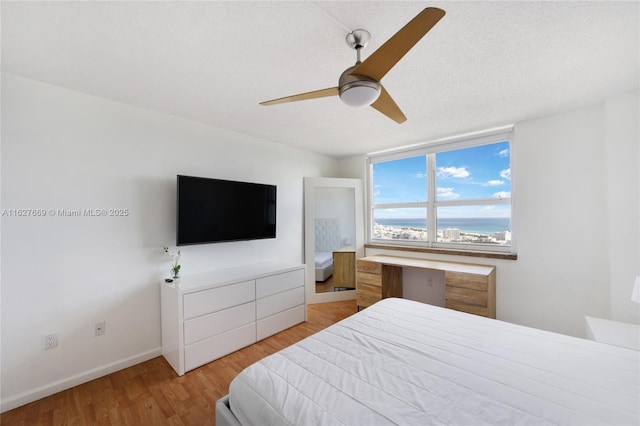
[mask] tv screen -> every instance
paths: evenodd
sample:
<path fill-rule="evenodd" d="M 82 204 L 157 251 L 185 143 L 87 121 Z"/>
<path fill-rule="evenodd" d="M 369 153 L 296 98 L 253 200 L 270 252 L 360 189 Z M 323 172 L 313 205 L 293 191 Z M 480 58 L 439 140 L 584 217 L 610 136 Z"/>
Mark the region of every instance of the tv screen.
<path fill-rule="evenodd" d="M 177 175 L 177 245 L 184 245 L 271 238 L 276 238 L 276 186 L 272 185 Z"/>

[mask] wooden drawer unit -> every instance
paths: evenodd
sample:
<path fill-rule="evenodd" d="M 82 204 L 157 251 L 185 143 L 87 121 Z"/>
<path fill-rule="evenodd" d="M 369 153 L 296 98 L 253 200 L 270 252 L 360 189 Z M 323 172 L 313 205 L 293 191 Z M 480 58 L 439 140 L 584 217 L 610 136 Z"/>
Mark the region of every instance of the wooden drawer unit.
<path fill-rule="evenodd" d="M 445 272 L 445 307 L 465 312 L 488 317 L 495 318 L 495 269 L 487 274 L 477 274 L 448 271 Z"/>
<path fill-rule="evenodd" d="M 371 306 L 373 304 L 382 299 L 382 264 L 359 259 L 357 260 L 356 289 L 356 303 L 359 308 Z"/>
<path fill-rule="evenodd" d="M 445 285 L 450 286 L 471 289 L 471 290 L 488 291 L 488 283 L 487 276 L 483 275 L 449 271 L 445 271 Z"/>
<path fill-rule="evenodd" d="M 370 306 L 383 298 L 390 297 L 402 297 L 402 268 L 370 261 L 359 259 L 357 262 L 357 274 L 356 301 L 358 308 Z"/>
<path fill-rule="evenodd" d="M 357 277 L 357 281 L 358 285 L 363 284 L 368 284 L 366 285 L 381 287 L 382 285 L 382 276 L 379 274 L 375 274 L 364 272 L 358 272 Z"/>
<path fill-rule="evenodd" d="M 496 318 L 495 293 L 496 278 L 495 273 L 495 266 L 459 263 L 380 255 L 362 258 L 357 260 L 357 284 L 356 299 L 358 307 L 366 307 L 386 297 L 402 297 L 402 268 L 411 268 L 444 271 L 445 279 L 445 307 L 492 318 Z"/>
<path fill-rule="evenodd" d="M 445 295 L 447 300 L 451 301 L 455 301 L 461 304 L 466 304 L 470 305 L 477 306 L 487 307 L 488 295 L 486 291 L 482 291 L 450 286 L 446 286 L 445 291 Z"/>
<path fill-rule="evenodd" d="M 488 310 L 487 306 L 488 296 L 487 292 L 448 286 L 445 287 L 445 307 L 466 312 L 484 316 L 488 316 Z"/>
<path fill-rule="evenodd" d="M 375 274 L 381 274 L 382 268 L 382 263 L 368 261 L 361 259 L 357 259 L 357 272 L 363 272 Z"/>
<path fill-rule="evenodd" d="M 358 307 L 366 307 L 370 306 L 378 301 L 382 299 L 382 286 L 374 286 L 358 282 L 357 286 L 356 297 L 356 302 Z"/>

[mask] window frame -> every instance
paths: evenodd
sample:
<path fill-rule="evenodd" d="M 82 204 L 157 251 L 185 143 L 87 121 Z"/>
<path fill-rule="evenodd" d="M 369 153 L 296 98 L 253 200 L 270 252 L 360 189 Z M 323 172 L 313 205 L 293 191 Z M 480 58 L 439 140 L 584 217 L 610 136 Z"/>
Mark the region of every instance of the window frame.
<path fill-rule="evenodd" d="M 433 141 L 396 149 L 375 152 L 366 155 L 367 169 L 366 179 L 367 185 L 367 244 L 372 245 L 393 245 L 397 246 L 433 249 L 453 250 L 461 252 L 489 252 L 515 254 L 516 250 L 514 179 L 514 138 L 513 125 L 501 127 Z M 509 145 L 510 190 L 510 197 L 501 199 L 493 198 L 489 199 L 437 200 L 436 169 L 435 159 L 436 153 L 507 141 Z M 437 207 L 499 205 L 510 205 L 511 215 L 511 245 L 506 245 L 475 243 L 457 243 L 437 241 Z M 427 200 L 423 202 L 410 202 L 374 204 L 373 167 L 375 163 L 399 160 L 423 155 L 427 161 Z M 428 241 L 394 240 L 374 238 L 373 226 L 374 222 L 374 210 L 382 208 L 408 208 L 406 207 L 426 208 Z"/>

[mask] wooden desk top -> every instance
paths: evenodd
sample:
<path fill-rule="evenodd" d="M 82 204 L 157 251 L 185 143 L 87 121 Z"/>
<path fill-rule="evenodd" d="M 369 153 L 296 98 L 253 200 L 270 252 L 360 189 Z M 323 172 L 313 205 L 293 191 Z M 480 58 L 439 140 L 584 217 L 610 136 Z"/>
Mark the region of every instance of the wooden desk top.
<path fill-rule="evenodd" d="M 354 252 L 356 251 L 354 246 L 344 246 L 339 249 L 333 250 L 334 254 L 336 252 Z"/>
<path fill-rule="evenodd" d="M 413 258 L 402 257 L 383 255 L 374 255 L 365 257 L 358 259 L 364 261 L 382 263 L 380 264 L 402 267 L 407 267 L 447 271 L 464 273 L 489 276 L 495 270 L 495 266 L 463 263 Z"/>

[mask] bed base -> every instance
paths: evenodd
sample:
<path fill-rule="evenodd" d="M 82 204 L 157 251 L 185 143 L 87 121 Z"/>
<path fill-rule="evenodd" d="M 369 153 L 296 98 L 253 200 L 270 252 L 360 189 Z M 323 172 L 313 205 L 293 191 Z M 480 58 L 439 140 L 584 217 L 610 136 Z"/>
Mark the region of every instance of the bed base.
<path fill-rule="evenodd" d="M 333 273 L 334 269 L 333 268 L 333 263 L 330 264 L 322 268 L 316 267 L 315 270 L 315 281 L 318 282 L 323 282 L 327 280 Z"/>
<path fill-rule="evenodd" d="M 241 424 L 232 412 L 230 408 L 229 401 L 229 396 L 228 394 L 216 401 L 216 418 L 216 426 L 241 426 Z"/>

